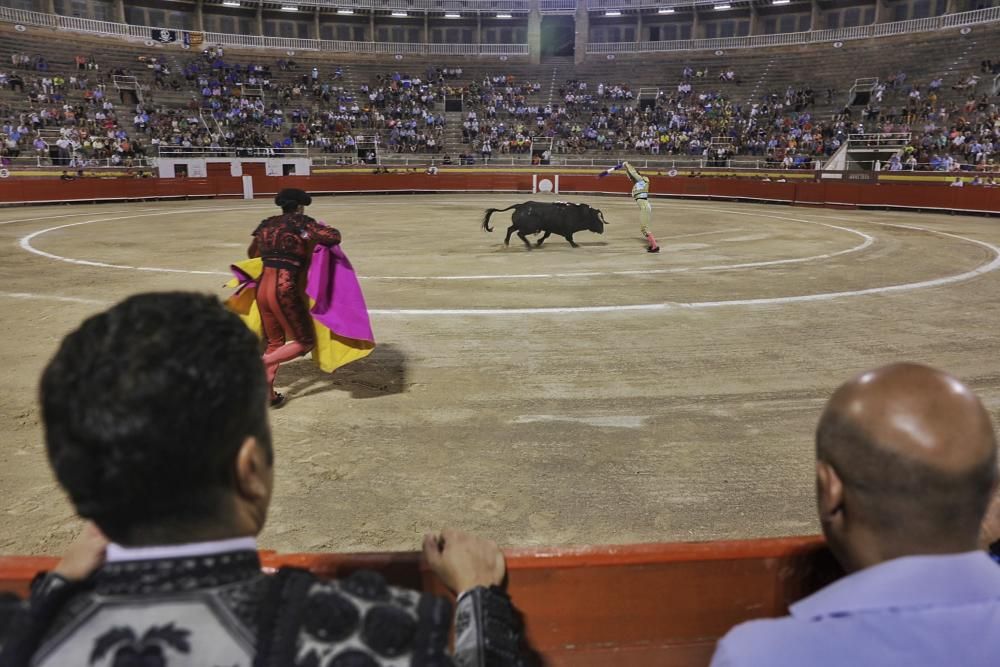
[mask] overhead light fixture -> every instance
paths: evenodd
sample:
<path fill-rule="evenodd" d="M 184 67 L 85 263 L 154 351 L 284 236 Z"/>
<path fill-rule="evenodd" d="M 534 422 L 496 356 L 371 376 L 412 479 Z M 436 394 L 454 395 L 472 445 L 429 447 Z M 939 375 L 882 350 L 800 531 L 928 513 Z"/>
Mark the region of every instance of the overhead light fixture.
<path fill-rule="evenodd" d="M 390 16 L 397 17 L 406 17 L 408 16 L 407 12 L 403 11 L 392 11 Z"/>
<path fill-rule="evenodd" d="M 657 13 L 662 15 L 675 13 L 675 10 L 672 8 L 660 8 Z"/>
<path fill-rule="evenodd" d="M 241 5 L 239 1 L 240 0 L 224 0 L 222 4 L 224 5 L 222 6 L 233 7 L 240 7 Z"/>
<path fill-rule="evenodd" d="M 443 18 L 456 19 L 461 18 L 461 14 L 455 13 L 445 13 Z"/>
<path fill-rule="evenodd" d="M 340 15 L 351 15 L 355 14 L 353 9 L 345 8 L 339 8 L 336 13 Z"/>
<path fill-rule="evenodd" d="M 772 5 L 783 5 L 790 4 L 791 0 L 772 0 Z"/>
<path fill-rule="evenodd" d="M 609 17 L 619 17 L 623 14 L 620 11 L 616 10 L 611 10 L 605 12 L 604 16 Z"/>
<path fill-rule="evenodd" d="M 496 15 L 496 18 L 501 19 L 511 19 L 513 15 L 505 13 L 501 13 Z"/>
<path fill-rule="evenodd" d="M 292 6 L 288 5 L 286 6 L 281 6 L 281 11 L 290 12 L 295 12 L 299 11 L 297 6 Z"/>
<path fill-rule="evenodd" d="M 731 5 L 729 4 L 719 4 L 721 5 L 716 5 L 714 6 L 714 10 L 718 11 L 722 11 L 731 9 Z"/>

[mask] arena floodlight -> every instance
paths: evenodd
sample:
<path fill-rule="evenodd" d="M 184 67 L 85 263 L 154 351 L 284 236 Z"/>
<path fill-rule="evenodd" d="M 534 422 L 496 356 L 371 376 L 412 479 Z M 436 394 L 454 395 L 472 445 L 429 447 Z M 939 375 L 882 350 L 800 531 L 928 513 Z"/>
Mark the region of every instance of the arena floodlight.
<path fill-rule="evenodd" d="M 406 17 L 408 16 L 407 12 L 403 11 L 392 11 L 390 16 L 397 17 Z"/>
<path fill-rule="evenodd" d="M 675 10 L 672 8 L 660 8 L 657 13 L 662 15 L 669 14 L 674 14 Z"/>
<path fill-rule="evenodd" d="M 619 17 L 623 14 L 620 11 L 616 10 L 605 11 L 604 16 L 609 17 Z"/>
<path fill-rule="evenodd" d="M 232 7 L 240 7 L 241 5 L 239 1 L 240 0 L 224 0 L 222 3 L 223 6 Z"/>
<path fill-rule="evenodd" d="M 717 11 L 723 11 L 731 9 L 731 5 L 729 4 L 720 4 L 714 6 L 713 9 Z"/>
<path fill-rule="evenodd" d="M 353 9 L 345 8 L 339 8 L 336 13 L 340 15 L 351 15 L 355 14 Z"/>
<path fill-rule="evenodd" d="M 511 19 L 513 15 L 505 13 L 504 13 L 500 13 L 496 15 L 496 18 L 501 19 Z"/>
<path fill-rule="evenodd" d="M 456 19 L 461 18 L 461 14 L 457 13 L 444 13 L 444 18 L 452 19 Z"/>
<path fill-rule="evenodd" d="M 290 12 L 296 12 L 300 9 L 296 6 L 286 5 L 284 5 L 280 7 L 281 11 Z"/>

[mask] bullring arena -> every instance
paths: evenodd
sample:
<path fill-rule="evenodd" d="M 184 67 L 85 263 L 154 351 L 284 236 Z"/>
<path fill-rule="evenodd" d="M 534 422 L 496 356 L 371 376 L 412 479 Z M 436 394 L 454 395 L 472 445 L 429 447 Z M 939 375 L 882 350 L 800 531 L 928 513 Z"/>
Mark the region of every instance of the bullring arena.
<path fill-rule="evenodd" d="M 817 520 L 815 424 L 834 387 L 863 371 L 907 359 L 948 370 L 978 393 L 995 422 L 1000 416 L 1000 364 L 995 353 L 1000 283 L 1000 8 L 991 0 L 299 0 L 84 1 L 16 0 L 0 8 L 0 356 L 5 372 L 0 394 L 0 483 L 5 501 L 0 527 L 0 591 L 26 595 L 37 572 L 52 568 L 83 526 L 49 469 L 38 401 L 39 376 L 63 338 L 86 318 L 136 293 L 181 289 L 228 297 L 231 264 L 245 258 L 252 233 L 285 187 L 314 194 L 306 213 L 340 230 L 366 301 L 377 346 L 369 356 L 324 374 L 307 358 L 282 365 L 276 383 L 288 403 L 268 413 L 274 432 L 276 487 L 258 547 L 265 572 L 291 564 L 337 580 L 358 569 L 375 569 L 395 585 L 448 594 L 417 552 L 423 534 L 448 525 L 491 538 L 505 551 L 508 591 L 525 624 L 525 644 L 551 667 L 708 666 L 719 638 L 743 621 L 786 615 L 790 606 L 843 575 Z M 603 212 L 604 232 L 576 232 L 576 249 L 556 234 L 540 245 L 503 244 L 512 212 L 494 213 L 487 233 L 483 213 L 529 201 L 589 205 Z M 648 253 L 624 160 L 647 176 L 657 253 Z"/>
<path fill-rule="evenodd" d="M 503 247 L 504 214 L 495 214 L 493 235 L 479 229 L 483 211 L 545 195 L 441 194 L 319 197 L 309 211 L 341 230 L 371 310 L 378 346 L 372 356 L 328 376 L 301 360 L 278 375 L 291 401 L 273 416 L 279 464 L 276 499 L 264 546 L 282 551 L 406 550 L 422 530 L 452 524 L 483 532 L 510 546 L 602 544 L 797 535 L 817 531 L 812 505 L 812 429 L 831 387 L 855 372 L 895 360 L 917 358 L 954 370 L 990 400 L 998 401 L 1000 370 L 989 361 L 998 317 L 991 306 L 998 281 L 1000 230 L 991 218 L 897 212 L 841 211 L 713 201 L 655 200 L 663 253 L 645 254 L 628 196 L 565 196 L 602 209 L 608 222 L 605 235 L 579 234 L 577 250 L 556 236 L 529 253 L 518 241 Z M 54 495 L 43 455 L 35 398 L 37 377 L 58 340 L 85 316 L 133 292 L 190 288 L 226 296 L 227 265 L 243 256 L 249 233 L 275 207 L 268 201 L 215 200 L 2 209 L 5 322 L 7 378 L 2 419 L 11 425 L 1 473 L 8 500 L 3 550 L 22 553 L 57 553 L 78 530 L 70 508 Z"/>

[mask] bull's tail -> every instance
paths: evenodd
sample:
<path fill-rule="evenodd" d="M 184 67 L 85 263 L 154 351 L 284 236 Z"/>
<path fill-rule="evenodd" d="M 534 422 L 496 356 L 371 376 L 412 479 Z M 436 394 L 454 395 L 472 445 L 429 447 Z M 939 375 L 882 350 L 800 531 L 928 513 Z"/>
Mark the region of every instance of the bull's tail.
<path fill-rule="evenodd" d="M 482 229 L 489 232 L 495 231 L 489 225 L 489 221 L 492 214 L 498 212 L 502 212 L 510 210 L 517 207 L 520 204 L 515 204 L 504 209 L 488 208 L 485 212 L 482 224 Z"/>

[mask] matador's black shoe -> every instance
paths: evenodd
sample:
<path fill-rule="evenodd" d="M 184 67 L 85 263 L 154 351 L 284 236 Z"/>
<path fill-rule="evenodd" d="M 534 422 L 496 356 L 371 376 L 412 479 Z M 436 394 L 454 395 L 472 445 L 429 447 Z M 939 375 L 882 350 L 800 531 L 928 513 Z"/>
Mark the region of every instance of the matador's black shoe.
<path fill-rule="evenodd" d="M 270 407 L 275 409 L 279 408 L 285 404 L 286 398 L 283 394 L 279 393 L 274 393 L 270 400 Z"/>
<path fill-rule="evenodd" d="M 647 247 L 647 252 L 652 253 L 656 253 L 660 252 L 660 247 L 658 246 L 652 247 L 654 246 L 649 246 L 651 247 Z"/>

